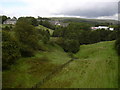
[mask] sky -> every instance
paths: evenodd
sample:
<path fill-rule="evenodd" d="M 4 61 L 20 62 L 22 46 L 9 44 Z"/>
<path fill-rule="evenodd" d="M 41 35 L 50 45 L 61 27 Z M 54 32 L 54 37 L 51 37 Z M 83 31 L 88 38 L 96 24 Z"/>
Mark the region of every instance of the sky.
<path fill-rule="evenodd" d="M 6 15 L 11 17 L 16 16 L 16 17 L 27 16 L 31 16 L 38 17 L 36 16 L 47 17 L 70 17 L 85 18 L 102 19 L 112 19 L 117 20 L 118 18 L 118 1 L 120 0 L 0 0 L 0 15 Z"/>

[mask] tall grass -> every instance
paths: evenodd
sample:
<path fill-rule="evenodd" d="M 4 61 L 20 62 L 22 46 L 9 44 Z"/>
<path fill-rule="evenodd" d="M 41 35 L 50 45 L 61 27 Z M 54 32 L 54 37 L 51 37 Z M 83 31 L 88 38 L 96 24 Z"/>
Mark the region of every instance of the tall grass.
<path fill-rule="evenodd" d="M 75 57 L 79 58 L 79 59 L 74 61 L 71 63 L 53 78 L 41 86 L 43 88 L 117 88 L 118 86 L 118 57 L 115 50 L 114 49 L 114 41 L 109 41 L 111 42 L 102 42 L 90 45 L 83 45 L 82 44 L 81 49 L 76 55 L 75 53 Z"/>
<path fill-rule="evenodd" d="M 17 63 L 11 67 L 11 70 L 9 70 L 2 72 L 3 76 L 3 81 L 2 79 L 3 83 L 2 81 L 3 88 L 30 88 L 40 81 L 46 76 L 50 73 L 56 68 L 69 60 L 71 59 L 68 56 L 59 46 L 55 45 L 54 47 L 49 45 L 50 46 L 46 46 L 48 49 L 48 51 L 45 51 L 37 52 L 35 56 L 34 57 L 26 58 L 22 58 L 19 60 L 17 60 Z"/>

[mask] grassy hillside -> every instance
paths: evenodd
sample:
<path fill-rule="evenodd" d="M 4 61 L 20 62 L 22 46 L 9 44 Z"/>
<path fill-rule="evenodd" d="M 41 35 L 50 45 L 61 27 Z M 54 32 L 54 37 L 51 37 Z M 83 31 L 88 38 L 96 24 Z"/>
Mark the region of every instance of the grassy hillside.
<path fill-rule="evenodd" d="M 47 30 L 49 30 L 50 34 L 51 35 L 52 35 L 54 30 L 48 28 L 41 25 L 37 26 L 38 29 Z"/>
<path fill-rule="evenodd" d="M 3 88 L 30 88 L 40 81 L 41 80 L 52 71 L 57 67 L 61 65 L 69 60 L 70 60 L 70 59 L 66 53 L 64 52 L 62 48 L 56 45 L 54 47 L 49 45 L 50 46 L 45 46 L 47 51 L 42 51 L 37 52 L 35 56 L 34 57 L 26 58 L 21 58 L 21 59 L 17 61 L 16 65 L 13 65 L 11 68 L 11 70 L 3 71 L 3 76 L 2 80 Z"/>
<path fill-rule="evenodd" d="M 72 62 L 67 66 L 60 72 L 50 80 L 42 85 L 41 87 L 44 88 L 117 88 L 118 86 L 118 66 L 118 57 L 115 50 L 114 49 L 114 41 L 111 41 L 107 42 L 102 42 L 90 45 L 83 45 L 81 46 L 81 50 L 76 54 L 74 55 L 80 59 L 75 60 Z"/>
<path fill-rule="evenodd" d="M 85 22 L 93 24 L 100 23 L 110 23 L 117 24 L 119 22 L 117 20 L 105 19 L 90 19 L 82 18 L 68 17 L 53 17 L 50 19 L 55 20 L 62 20 L 66 22 Z"/>

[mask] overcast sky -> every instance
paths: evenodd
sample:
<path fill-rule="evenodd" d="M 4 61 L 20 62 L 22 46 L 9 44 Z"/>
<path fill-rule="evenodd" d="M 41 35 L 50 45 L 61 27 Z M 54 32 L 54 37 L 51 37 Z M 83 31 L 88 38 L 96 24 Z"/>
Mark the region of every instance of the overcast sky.
<path fill-rule="evenodd" d="M 16 16 L 16 17 L 25 16 L 31 16 L 38 17 L 36 16 L 47 17 L 72 17 L 85 18 L 89 18 L 106 19 L 118 19 L 118 1 L 120 0 L 0 0 L 0 15 L 6 15 L 11 17 Z"/>

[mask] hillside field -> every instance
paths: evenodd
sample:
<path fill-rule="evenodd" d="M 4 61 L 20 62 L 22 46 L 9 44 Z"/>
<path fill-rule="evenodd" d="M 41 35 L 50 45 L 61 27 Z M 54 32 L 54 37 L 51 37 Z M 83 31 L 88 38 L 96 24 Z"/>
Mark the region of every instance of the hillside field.
<path fill-rule="evenodd" d="M 47 31 L 45 30 L 49 30 L 50 34 L 51 35 L 52 35 L 54 30 L 48 28 L 41 25 L 40 25 L 35 28 L 41 29 Z"/>
<path fill-rule="evenodd" d="M 106 42 L 102 42 L 90 45 L 82 45 L 80 50 L 76 55 L 75 53 L 75 57 L 80 58 L 72 62 L 67 66 L 59 73 L 50 80 L 41 86 L 39 87 L 46 88 L 117 88 L 118 86 L 118 57 L 115 50 L 114 49 L 114 41 L 110 41 Z"/>
<path fill-rule="evenodd" d="M 38 87 L 43 88 L 117 88 L 118 86 L 118 61 L 118 57 L 115 50 L 114 49 L 114 41 L 110 41 L 106 42 L 102 42 L 94 44 L 88 45 L 81 45 L 80 50 L 77 54 L 75 54 L 73 55 L 79 59 L 73 61 L 59 72 L 56 74 L 49 80 L 41 86 Z M 65 63 L 69 60 L 71 59 L 68 55 L 68 54 L 64 52 L 64 50 L 60 47 L 56 45 L 54 47 L 51 45 L 47 46 L 47 51 L 38 51 L 34 57 L 24 58 L 19 59 L 16 64 L 12 66 L 12 69 L 10 70 L 3 71 L 3 88 L 30 88 L 43 79 L 51 72 L 58 67 Z"/>
<path fill-rule="evenodd" d="M 40 81 L 47 75 L 55 69 L 63 64 L 69 60 L 70 60 L 70 58 L 67 53 L 65 53 L 63 49 L 60 47 L 56 45 L 54 47 L 49 45 L 50 46 L 45 46 L 47 51 L 40 51 L 36 52 L 36 55 L 34 57 L 24 58 L 19 59 L 16 64 L 11 67 L 11 70 L 7 70 L 2 72 L 2 84 L 3 88 L 30 88 L 34 86 L 34 85 Z"/>

